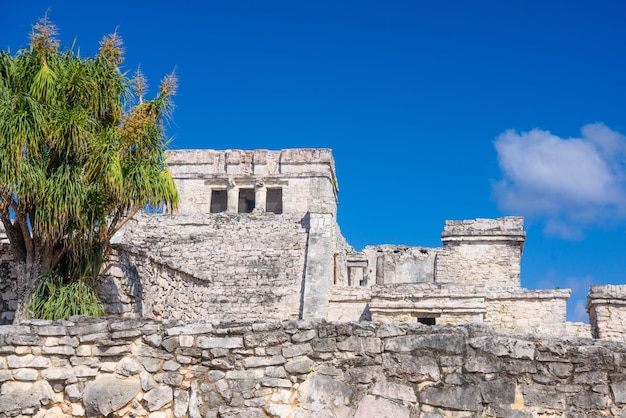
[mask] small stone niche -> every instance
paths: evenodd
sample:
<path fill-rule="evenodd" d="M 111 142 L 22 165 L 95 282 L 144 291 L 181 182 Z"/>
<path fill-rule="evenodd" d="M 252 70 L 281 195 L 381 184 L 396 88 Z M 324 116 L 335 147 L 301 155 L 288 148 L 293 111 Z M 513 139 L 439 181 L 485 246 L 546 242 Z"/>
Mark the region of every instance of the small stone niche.
<path fill-rule="evenodd" d="M 238 213 L 252 213 L 255 207 L 255 192 L 254 188 L 241 188 L 239 190 Z"/>
<path fill-rule="evenodd" d="M 432 326 L 436 325 L 436 318 L 434 317 L 418 317 L 417 320 L 418 323 L 430 326 Z"/>
<path fill-rule="evenodd" d="M 268 188 L 266 196 L 266 212 L 269 212 L 277 214 L 283 214 L 283 197 L 282 188 Z"/>
<path fill-rule="evenodd" d="M 227 209 L 227 190 L 212 190 L 211 195 L 210 213 L 216 213 L 225 212 Z"/>

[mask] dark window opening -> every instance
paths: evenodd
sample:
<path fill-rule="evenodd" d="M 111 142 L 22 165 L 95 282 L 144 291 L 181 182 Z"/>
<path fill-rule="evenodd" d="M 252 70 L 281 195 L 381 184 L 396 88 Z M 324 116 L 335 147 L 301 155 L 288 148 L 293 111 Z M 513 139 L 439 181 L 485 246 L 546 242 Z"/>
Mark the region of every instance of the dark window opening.
<path fill-rule="evenodd" d="M 241 188 L 239 192 L 238 213 L 250 213 L 254 211 L 255 205 L 255 190 L 251 188 L 247 189 L 248 188 Z"/>
<path fill-rule="evenodd" d="M 227 209 L 227 190 L 212 190 L 211 196 L 211 200 L 210 213 L 214 213 L 225 212 Z"/>
<path fill-rule="evenodd" d="M 271 212 L 277 214 L 282 214 L 283 210 L 282 197 L 282 188 L 268 188 L 266 196 L 266 212 Z"/>
<path fill-rule="evenodd" d="M 420 317 L 419 319 L 418 317 L 418 322 L 425 325 L 432 326 L 436 324 L 436 319 L 433 317 Z"/>

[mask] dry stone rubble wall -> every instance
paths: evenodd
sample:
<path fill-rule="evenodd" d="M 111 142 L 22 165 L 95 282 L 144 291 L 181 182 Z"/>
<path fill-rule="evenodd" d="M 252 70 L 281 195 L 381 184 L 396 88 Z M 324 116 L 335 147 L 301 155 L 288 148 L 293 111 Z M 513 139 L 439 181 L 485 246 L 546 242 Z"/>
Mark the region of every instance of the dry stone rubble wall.
<path fill-rule="evenodd" d="M 409 417 L 486 416 L 528 417 L 543 416 L 623 416 L 626 412 L 626 344 L 586 339 L 554 339 L 523 335 L 501 335 L 482 325 L 428 327 L 417 324 L 327 323 L 322 321 L 245 322 L 199 322 L 72 318 L 68 321 L 29 321 L 17 326 L 0 326 L 0 416 L 68 417 L 79 416 L 102 417 L 311 417 L 330 416 L 363 418 L 377 416 Z"/>

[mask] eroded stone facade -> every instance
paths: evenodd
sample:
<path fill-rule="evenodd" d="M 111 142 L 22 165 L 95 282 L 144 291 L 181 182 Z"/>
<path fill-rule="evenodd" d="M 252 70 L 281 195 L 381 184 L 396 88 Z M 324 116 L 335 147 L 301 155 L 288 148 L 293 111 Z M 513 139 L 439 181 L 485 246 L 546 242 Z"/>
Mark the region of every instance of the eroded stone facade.
<path fill-rule="evenodd" d="M 590 298 L 591 325 L 566 323 L 566 304 L 570 290 L 526 290 L 520 286 L 520 263 L 526 235 L 521 217 L 446 221 L 442 234 L 442 247 L 434 248 L 387 245 L 368 246 L 356 252 L 342 236 L 336 219 L 338 189 L 332 152 L 327 149 L 293 149 L 279 151 L 203 150 L 172 151 L 168 153 L 168 164 L 181 195 L 180 209 L 175 213 L 144 213 L 137 216 L 115 237 L 113 254 L 102 275 L 99 291 L 109 314 L 130 317 L 195 320 L 206 319 L 326 319 L 332 321 L 419 322 L 425 324 L 453 324 L 476 323 L 493 326 L 498 331 L 559 335 L 592 336 L 615 340 L 625 328 L 618 313 L 606 314 L 625 305 L 616 301 L 626 299 L 620 294 L 608 299 L 596 291 Z M 0 251 L 2 321 L 9 324 L 15 306 L 10 254 L 5 243 Z"/>
<path fill-rule="evenodd" d="M 626 412 L 626 382 L 623 367 L 626 345 L 599 340 L 494 334 L 492 329 L 483 325 L 445 326 L 431 327 L 417 323 L 328 323 L 324 321 L 158 321 L 146 319 L 93 319 L 77 317 L 66 321 L 27 321 L 18 326 L 0 325 L 0 417 L 96 417 L 205 418 L 230 417 L 304 418 L 315 417 L 369 418 L 374 417 L 414 418 L 475 417 L 581 417 L 624 416 Z"/>

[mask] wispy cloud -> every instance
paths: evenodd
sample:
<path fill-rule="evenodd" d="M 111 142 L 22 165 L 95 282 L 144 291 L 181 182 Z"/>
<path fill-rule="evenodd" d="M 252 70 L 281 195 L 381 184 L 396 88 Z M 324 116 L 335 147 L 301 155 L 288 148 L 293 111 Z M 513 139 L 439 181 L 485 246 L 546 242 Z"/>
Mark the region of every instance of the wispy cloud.
<path fill-rule="evenodd" d="M 506 131 L 497 138 L 494 144 L 498 154 L 498 160 L 503 178 L 493 185 L 494 194 L 500 207 L 504 210 L 544 221 L 546 233 L 569 238 L 579 238 L 585 227 L 603 222 L 626 219 L 626 137 L 600 123 L 583 126 L 579 138 L 562 138 L 540 129 L 519 133 L 512 130 Z"/>

